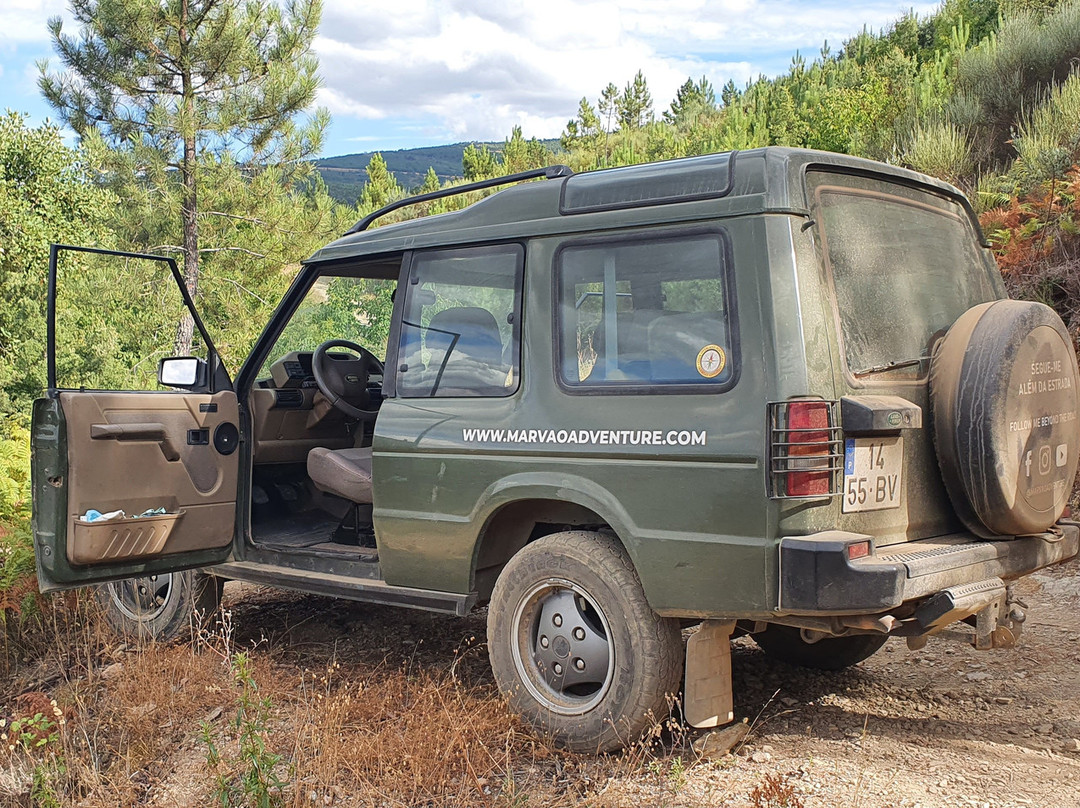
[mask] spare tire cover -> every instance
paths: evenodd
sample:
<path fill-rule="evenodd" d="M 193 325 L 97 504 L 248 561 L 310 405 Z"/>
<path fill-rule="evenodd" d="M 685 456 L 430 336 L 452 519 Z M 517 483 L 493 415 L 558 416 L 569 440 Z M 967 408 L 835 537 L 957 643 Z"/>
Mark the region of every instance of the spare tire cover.
<path fill-rule="evenodd" d="M 974 306 L 958 318 L 934 352 L 930 375 L 930 393 L 936 451 L 944 483 L 958 516 L 971 531 L 983 537 L 1021 535 L 1042 532 L 1057 520 L 1068 501 L 1076 474 L 1080 444 L 1080 424 L 1077 420 L 1080 379 L 1071 337 L 1058 315 L 1050 307 L 1034 302 L 1001 300 Z"/>

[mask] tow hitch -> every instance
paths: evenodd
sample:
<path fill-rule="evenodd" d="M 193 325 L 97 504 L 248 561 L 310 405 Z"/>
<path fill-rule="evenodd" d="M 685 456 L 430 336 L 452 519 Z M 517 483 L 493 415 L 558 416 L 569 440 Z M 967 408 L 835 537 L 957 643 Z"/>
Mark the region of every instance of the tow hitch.
<path fill-rule="evenodd" d="M 989 605 L 975 614 L 975 625 L 976 631 L 974 645 L 977 650 L 988 650 L 994 648 L 1012 648 L 1020 637 L 1026 616 L 1024 610 L 1028 606 L 1015 597 L 1011 583 L 1006 589 L 1006 596 L 1003 603 Z"/>
<path fill-rule="evenodd" d="M 924 632 L 908 638 L 909 649 L 916 650 L 924 646 L 929 635 L 947 636 L 969 642 L 978 650 L 1013 647 L 1021 635 L 1027 605 L 1015 597 L 1013 586 L 996 577 L 986 580 L 945 589 L 930 598 L 915 611 L 915 619 Z M 974 636 L 967 633 L 944 630 L 947 626 L 960 620 L 975 628 Z"/>

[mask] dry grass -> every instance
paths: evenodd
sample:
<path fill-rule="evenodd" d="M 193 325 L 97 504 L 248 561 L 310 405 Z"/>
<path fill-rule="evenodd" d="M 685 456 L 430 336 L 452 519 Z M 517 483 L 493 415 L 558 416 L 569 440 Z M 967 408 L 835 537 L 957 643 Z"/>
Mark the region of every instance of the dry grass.
<path fill-rule="evenodd" d="M 200 718 L 221 701 L 226 681 L 219 659 L 184 646 L 148 645 L 137 649 L 118 642 L 104 627 L 90 599 L 69 608 L 52 604 L 44 613 L 33 657 L 24 649 L 23 662 L 4 683 L 3 712 L 8 725 L 40 712 L 50 719 L 48 706 L 54 706 L 64 720 L 49 722 L 42 732 L 50 736 L 48 744 L 6 747 L 8 776 L 0 784 L 0 804 L 55 805 L 132 805 L 140 802 L 168 757 L 190 737 Z M 31 682 L 36 690 L 24 691 Z"/>
<path fill-rule="evenodd" d="M 47 608 L 34 644 L 25 646 L 6 678 L 0 679 L 0 712 L 9 722 L 32 711 L 51 710 L 53 701 L 66 720 L 44 728 L 51 739 L 39 748 L 19 748 L 0 756 L 0 806 L 209 805 L 218 782 L 231 783 L 235 794 L 253 756 L 242 747 L 245 720 L 237 711 L 244 694 L 230 666 L 241 649 L 250 663 L 251 694 L 269 707 L 265 723 L 254 728 L 285 787 L 268 790 L 272 804 L 287 806 L 511 806 L 624 805 L 627 797 L 619 778 L 642 773 L 648 788 L 672 794 L 691 755 L 667 759 L 664 747 L 645 741 L 621 756 L 598 758 L 565 754 L 529 732 L 507 711 L 491 680 L 481 636 L 482 617 L 463 620 L 277 594 L 269 603 L 238 604 L 235 633 L 230 619 L 188 644 L 128 646 L 108 633 L 89 598 Z M 203 724 L 221 759 L 209 765 Z M 234 804 L 258 804 L 241 797 Z"/>
<path fill-rule="evenodd" d="M 347 673 L 336 667 L 309 681 L 305 696 L 293 707 L 291 733 L 296 778 L 306 792 L 334 793 L 333 786 L 354 796 L 360 804 L 415 805 L 460 805 L 487 804 L 492 794 L 513 793 L 517 769 L 552 760 L 553 754 L 546 746 L 526 734 L 489 689 L 466 686 L 449 676 L 426 672 L 411 677 L 404 671 L 354 671 Z M 304 804 L 310 793 L 296 793 L 295 805 Z"/>

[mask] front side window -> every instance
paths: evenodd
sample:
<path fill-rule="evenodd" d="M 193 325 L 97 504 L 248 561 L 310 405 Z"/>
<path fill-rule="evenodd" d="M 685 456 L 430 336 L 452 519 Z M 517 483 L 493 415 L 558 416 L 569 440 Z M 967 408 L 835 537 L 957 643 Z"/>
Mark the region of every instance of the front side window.
<path fill-rule="evenodd" d="M 902 370 L 913 377 L 925 372 L 934 341 L 969 307 L 1004 296 L 994 279 L 993 261 L 979 243 L 976 231 L 963 208 L 955 201 L 925 191 L 867 177 L 810 172 L 806 177 L 812 192 L 826 259 L 831 272 L 848 368 L 856 377 Z"/>
<path fill-rule="evenodd" d="M 54 343 L 51 347 L 56 365 L 57 388 L 132 391 L 150 391 L 163 389 L 158 383 L 158 364 L 161 359 L 182 354 L 206 361 L 209 356 L 206 341 L 198 328 L 190 327 L 188 345 L 177 337 L 186 316 L 190 318 L 173 268 L 167 260 L 132 254 L 99 252 L 66 247 L 58 249 Z"/>
<path fill-rule="evenodd" d="M 559 371 L 561 384 L 571 390 L 638 388 L 677 391 L 725 389 L 735 382 L 737 362 L 724 238 L 715 232 L 634 239 L 567 246 L 558 254 L 558 284 Z"/>
<path fill-rule="evenodd" d="M 519 380 L 520 304 L 524 251 L 520 245 L 495 246 L 447 250 L 415 254 L 409 276 L 401 324 L 398 357 L 397 393 L 403 397 L 448 397 L 509 396 L 517 389 Z"/>

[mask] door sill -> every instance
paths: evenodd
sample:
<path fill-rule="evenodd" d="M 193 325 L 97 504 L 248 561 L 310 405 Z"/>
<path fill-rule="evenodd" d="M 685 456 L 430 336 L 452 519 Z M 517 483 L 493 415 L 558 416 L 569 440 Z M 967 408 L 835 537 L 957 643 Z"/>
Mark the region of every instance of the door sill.
<path fill-rule="evenodd" d="M 338 559 L 344 558 L 369 563 L 378 563 L 378 552 L 376 548 L 362 547 L 358 546 L 327 542 L 301 547 L 285 544 L 277 544 L 273 542 L 255 542 L 254 547 L 261 550 L 288 555 L 309 556 L 317 558 Z"/>
<path fill-rule="evenodd" d="M 464 616 L 471 610 L 477 599 L 476 593 L 462 594 L 394 586 L 377 579 L 338 574 L 319 570 L 307 570 L 253 561 L 232 561 L 206 569 L 211 573 L 227 579 L 244 581 L 308 593 L 344 598 L 352 600 L 405 607 Z"/>

